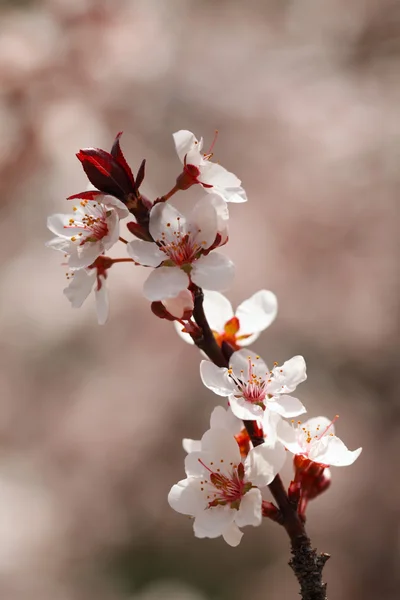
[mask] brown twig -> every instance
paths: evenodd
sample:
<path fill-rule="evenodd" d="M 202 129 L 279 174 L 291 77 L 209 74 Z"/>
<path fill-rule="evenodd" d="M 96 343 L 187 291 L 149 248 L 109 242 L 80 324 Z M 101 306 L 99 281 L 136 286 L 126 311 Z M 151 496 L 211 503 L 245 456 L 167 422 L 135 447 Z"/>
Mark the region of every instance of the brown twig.
<path fill-rule="evenodd" d="M 269 486 L 272 495 L 281 514 L 281 522 L 290 539 L 292 557 L 289 563 L 299 581 L 302 600 L 327 600 L 326 591 L 326 585 L 322 580 L 322 573 L 324 565 L 329 558 L 329 554 L 318 554 L 316 550 L 312 548 L 310 539 L 306 532 L 304 523 L 298 514 L 296 505 L 291 502 L 278 473 Z M 228 367 L 230 357 L 234 350 L 230 345 L 224 342 L 221 349 L 218 345 L 203 310 L 203 301 L 204 297 L 202 289 L 192 284 L 191 289 L 194 295 L 194 303 L 193 318 L 202 332 L 202 336 L 193 336 L 193 341 L 218 367 Z M 257 432 L 253 421 L 243 421 L 254 447 L 264 443 L 264 439 Z"/>

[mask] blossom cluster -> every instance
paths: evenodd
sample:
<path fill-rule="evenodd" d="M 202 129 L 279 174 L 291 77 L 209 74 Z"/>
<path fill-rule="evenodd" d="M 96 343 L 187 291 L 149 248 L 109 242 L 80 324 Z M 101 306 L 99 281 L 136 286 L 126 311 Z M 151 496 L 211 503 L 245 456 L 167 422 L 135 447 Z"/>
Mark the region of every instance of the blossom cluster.
<path fill-rule="evenodd" d="M 140 188 L 145 176 L 145 160 L 141 165 L 135 177 L 122 152 L 118 133 L 110 152 L 93 148 L 80 150 L 77 155 L 90 182 L 90 189 L 68 197 L 71 208 L 67 214 L 56 214 L 49 217 L 47 226 L 55 236 L 47 245 L 64 253 L 68 284 L 64 292 L 73 307 L 80 307 L 93 289 L 99 324 L 106 323 L 109 308 L 106 281 L 109 269 L 117 262 L 146 267 L 150 271 L 142 289 L 155 315 L 173 322 L 182 339 L 199 347 L 205 356 L 200 365 L 200 376 L 204 385 L 222 399 L 211 415 L 210 426 L 200 440 L 183 439 L 186 477 L 171 488 L 167 501 L 174 510 L 192 517 L 196 537 L 223 537 L 228 544 L 235 547 L 243 536 L 240 527 L 260 525 L 263 516 L 279 520 L 279 509 L 265 499 L 268 487 L 279 474 L 289 454 L 293 454 L 294 476 L 287 493 L 303 520 L 308 503 L 328 488 L 330 483 L 329 466 L 345 466 L 354 463 L 362 449 L 350 451 L 335 433 L 335 418 L 315 417 L 302 422 L 297 418 L 307 412 L 303 402 L 294 395 L 298 386 L 307 379 L 305 359 L 296 355 L 280 365 L 274 363 L 271 370 L 259 355 L 245 347 L 255 342 L 260 334 L 271 325 L 277 316 L 278 302 L 274 293 L 263 289 L 254 293 L 234 311 L 228 299 L 221 293 L 230 287 L 234 276 L 234 263 L 218 250 L 228 242 L 229 204 L 247 202 L 247 197 L 239 179 L 220 165 L 212 161 L 214 145 L 204 154 L 202 139 L 198 140 L 191 132 L 183 130 L 174 134 L 175 148 L 182 165 L 174 186 L 167 194 L 151 201 L 141 193 Z M 169 201 L 173 195 L 196 184 L 204 193 L 188 215 L 181 214 Z M 121 244 L 126 254 L 119 259 L 105 255 L 116 244 Z M 129 241 L 120 236 L 120 223 L 123 219 L 134 238 Z M 206 326 L 211 334 L 212 353 L 204 344 Z M 199 303 L 206 325 L 196 312 Z M 216 351 L 221 360 L 212 361 Z"/>

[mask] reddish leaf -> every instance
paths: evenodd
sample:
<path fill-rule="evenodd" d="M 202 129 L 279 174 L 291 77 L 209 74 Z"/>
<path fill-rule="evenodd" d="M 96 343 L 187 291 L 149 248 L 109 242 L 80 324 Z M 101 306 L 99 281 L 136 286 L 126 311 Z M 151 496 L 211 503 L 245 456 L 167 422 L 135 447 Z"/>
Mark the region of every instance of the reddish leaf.
<path fill-rule="evenodd" d="M 120 143 L 119 141 L 121 136 L 123 132 L 122 131 L 117 134 L 115 139 L 111 150 L 111 154 L 117 162 L 122 168 L 128 177 L 132 185 L 135 186 L 135 180 L 133 176 L 132 172 L 124 156 L 120 147 Z"/>
<path fill-rule="evenodd" d="M 145 173 L 145 167 L 146 159 L 143 159 L 143 160 L 139 168 L 136 178 L 136 185 L 135 183 L 136 190 L 138 190 L 144 179 Z"/>
<path fill-rule="evenodd" d="M 106 194 L 112 195 L 124 201 L 127 195 L 136 192 L 129 177 L 122 167 L 111 154 L 100 149 L 85 149 L 80 151 L 77 155 L 89 180 L 97 189 Z"/>
<path fill-rule="evenodd" d="M 72 195 L 67 198 L 67 200 L 77 199 L 88 200 L 95 200 L 99 195 L 103 195 L 103 192 L 101 192 L 97 190 L 89 190 L 91 191 L 86 191 L 76 194 Z"/>

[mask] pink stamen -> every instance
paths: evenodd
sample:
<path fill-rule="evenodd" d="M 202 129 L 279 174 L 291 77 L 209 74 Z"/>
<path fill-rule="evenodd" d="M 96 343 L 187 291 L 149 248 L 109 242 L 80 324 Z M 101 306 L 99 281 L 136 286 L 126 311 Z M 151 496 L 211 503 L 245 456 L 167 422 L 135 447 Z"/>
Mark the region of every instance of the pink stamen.
<path fill-rule="evenodd" d="M 331 421 L 325 429 L 320 435 L 317 439 L 320 440 L 328 431 L 337 420 L 339 417 L 339 415 L 335 415 L 334 419 Z"/>

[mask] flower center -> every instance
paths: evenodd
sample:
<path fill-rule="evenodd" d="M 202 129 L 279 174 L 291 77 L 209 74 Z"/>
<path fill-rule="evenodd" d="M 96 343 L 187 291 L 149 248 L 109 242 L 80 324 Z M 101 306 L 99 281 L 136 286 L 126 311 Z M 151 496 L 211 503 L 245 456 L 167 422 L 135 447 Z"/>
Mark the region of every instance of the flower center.
<path fill-rule="evenodd" d="M 224 506 L 228 505 L 234 509 L 239 509 L 241 498 L 253 487 L 251 482 L 244 482 L 244 468 L 243 463 L 235 464 L 231 462 L 229 466 L 228 474 L 222 474 L 220 468 L 214 468 L 214 462 L 210 462 L 210 466 L 208 466 L 199 458 L 200 465 L 201 463 L 210 474 L 209 480 L 200 480 L 201 490 L 205 492 L 209 509 L 216 506 Z M 222 468 L 224 460 L 220 458 L 220 463 Z"/>
<path fill-rule="evenodd" d="M 205 240 L 199 243 L 196 238 L 201 231 L 200 229 L 194 234 L 190 231 L 185 231 L 180 222 L 180 217 L 177 218 L 178 223 L 175 230 L 170 222 L 166 224 L 167 230 L 163 232 L 160 240 L 157 240 L 160 250 L 165 253 L 170 260 L 177 266 L 189 265 L 197 259 L 206 246 Z"/>
<path fill-rule="evenodd" d="M 253 363 L 251 357 L 248 357 L 248 361 L 249 365 L 248 370 L 248 377 L 246 381 L 244 373 L 242 369 L 240 378 L 237 378 L 233 373 L 232 369 L 229 369 L 228 372 L 235 383 L 240 393 L 237 397 L 242 397 L 250 403 L 259 405 L 264 411 L 266 407 L 264 402 L 267 395 L 266 387 L 267 385 L 267 381 L 265 377 L 260 376 L 255 373 L 255 363 Z"/>
<path fill-rule="evenodd" d="M 76 218 L 71 218 L 66 228 L 76 228 L 84 230 L 71 237 L 71 241 L 75 242 L 79 240 L 81 246 L 88 242 L 96 242 L 100 240 L 108 234 L 109 230 L 107 222 L 107 218 L 109 214 L 106 207 L 98 203 L 90 202 L 87 200 L 81 200 L 80 205 L 83 210 Z M 74 213 L 79 210 L 77 206 L 73 207 Z"/>

